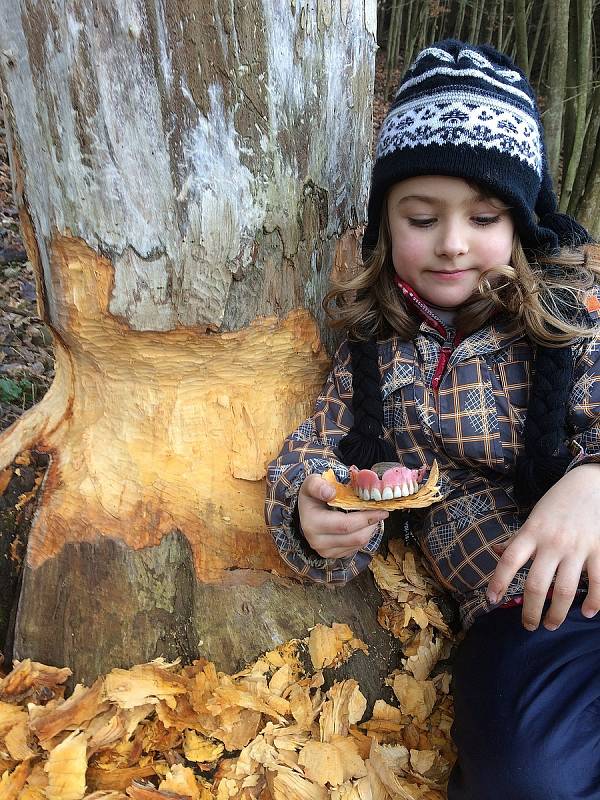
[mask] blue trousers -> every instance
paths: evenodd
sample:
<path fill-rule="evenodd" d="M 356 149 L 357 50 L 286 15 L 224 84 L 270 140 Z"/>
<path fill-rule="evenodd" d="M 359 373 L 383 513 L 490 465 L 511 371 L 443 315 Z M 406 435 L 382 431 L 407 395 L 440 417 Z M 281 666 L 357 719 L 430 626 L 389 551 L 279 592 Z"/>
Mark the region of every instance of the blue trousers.
<path fill-rule="evenodd" d="M 452 684 L 455 712 L 451 735 L 458 749 L 458 759 L 449 779 L 448 800 L 600 800 L 600 613 L 590 620 L 582 616 L 580 608 L 585 595 L 578 595 L 562 625 L 552 633 L 541 626 L 534 632 L 527 631 L 521 624 L 522 607 L 497 609 L 477 619 L 457 649 Z"/>

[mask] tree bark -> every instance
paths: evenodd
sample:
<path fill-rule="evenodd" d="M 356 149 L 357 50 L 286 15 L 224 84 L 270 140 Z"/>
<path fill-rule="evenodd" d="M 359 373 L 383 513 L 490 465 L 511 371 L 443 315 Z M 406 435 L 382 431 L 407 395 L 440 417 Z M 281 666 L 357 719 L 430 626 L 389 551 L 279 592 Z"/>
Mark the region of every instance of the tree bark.
<path fill-rule="evenodd" d="M 576 66 L 576 85 L 571 91 L 575 96 L 575 114 L 573 139 L 568 158 L 566 152 L 563 157 L 565 166 L 565 175 L 561 191 L 560 204 L 560 210 L 566 212 L 569 207 L 577 174 L 580 169 L 585 169 L 585 164 L 581 161 L 586 129 L 590 77 L 592 18 L 593 20 L 593 0 L 578 0 L 577 7 L 577 38 L 577 51 L 579 55 Z"/>
<path fill-rule="evenodd" d="M 514 6 L 515 22 L 516 48 L 516 60 L 518 64 L 525 73 L 529 75 L 529 62 L 527 32 L 527 15 L 526 0 L 515 0 Z"/>
<path fill-rule="evenodd" d="M 550 171 L 554 178 L 556 186 L 560 185 L 559 165 L 561 148 L 563 109 L 568 51 L 569 11 L 569 0 L 558 0 L 555 4 L 551 4 L 549 16 L 551 23 L 552 57 L 549 67 L 548 76 L 547 108 L 544 117 L 544 123 L 547 146 L 547 154 Z"/>
<path fill-rule="evenodd" d="M 348 621 L 381 655 L 378 669 L 367 669 L 372 684 L 392 658 L 389 637 L 375 623 L 376 592 L 369 574 L 339 590 L 303 584 L 285 568 L 263 524 L 264 470 L 285 437 L 309 412 L 329 365 L 332 340 L 324 328 L 320 304 L 332 268 L 344 270 L 357 258 L 357 226 L 363 221 L 369 178 L 376 2 L 279 3 L 275 0 L 203 4 L 145 0 L 1 1 L 0 62 L 15 188 L 27 249 L 38 276 L 40 313 L 55 335 L 57 376 L 43 402 L 26 413 L 0 440 L 0 469 L 28 446 L 48 454 L 50 462 L 29 540 L 15 630 L 14 655 L 72 666 L 77 680 L 88 680 L 109 669 L 159 656 L 210 657 L 227 670 L 318 622 Z"/>

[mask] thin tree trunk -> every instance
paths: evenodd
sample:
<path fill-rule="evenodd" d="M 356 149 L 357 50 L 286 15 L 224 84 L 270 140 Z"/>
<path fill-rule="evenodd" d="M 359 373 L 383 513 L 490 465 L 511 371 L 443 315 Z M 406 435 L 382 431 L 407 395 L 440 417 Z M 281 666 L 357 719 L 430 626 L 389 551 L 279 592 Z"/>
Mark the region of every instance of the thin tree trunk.
<path fill-rule="evenodd" d="M 500 0 L 499 5 L 499 19 L 497 41 L 497 49 L 501 49 L 503 45 L 504 35 L 504 0 Z"/>
<path fill-rule="evenodd" d="M 585 139 L 580 160 L 580 166 L 577 172 L 575 181 L 571 195 L 568 212 L 579 218 L 585 203 L 584 193 L 588 177 L 593 168 L 595 150 L 600 132 L 600 85 L 596 84 L 594 89 L 591 107 L 588 116 Z"/>
<path fill-rule="evenodd" d="M 414 39 L 415 35 L 413 30 L 414 22 L 418 16 L 415 10 L 415 0 L 410 0 L 408 10 L 408 15 L 406 23 L 406 35 L 404 47 L 404 67 L 406 68 L 411 63 L 414 49 Z"/>
<path fill-rule="evenodd" d="M 539 43 L 541 38 L 541 34 L 544 28 L 548 7 L 549 0 L 543 0 L 543 2 L 539 17 L 536 21 L 535 26 L 535 34 L 533 44 L 529 56 L 529 74 L 533 76 L 535 68 L 535 63 L 538 51 Z"/>
<path fill-rule="evenodd" d="M 400 21 L 402 10 L 402 0 L 393 0 L 392 4 L 388 34 L 386 60 L 386 69 L 385 96 L 387 97 L 388 90 L 394 69 L 396 65 L 396 45 L 400 32 Z"/>
<path fill-rule="evenodd" d="M 114 667 L 161 656 L 209 657 L 228 670 L 319 621 L 345 620 L 366 640 L 375 635 L 378 664 L 365 679 L 373 684 L 391 664 L 389 637 L 376 626 L 376 592 L 368 573 L 337 591 L 302 582 L 284 566 L 264 526 L 263 511 L 265 468 L 285 437 L 309 412 L 329 364 L 320 302 L 333 264 L 340 270 L 356 259 L 356 224 L 363 221 L 368 184 L 376 10 L 375 2 L 289 7 L 282 15 L 279 0 L 216 1 L 209 16 L 134 0 L 37 1 L 33 15 L 29 3 L 3 0 L 0 52 L 12 171 L 27 249 L 42 288 L 40 312 L 56 336 L 56 379 L 41 403 L 29 411 L 0 438 L 0 470 L 25 448 L 36 447 L 51 459 L 29 540 L 15 630 L 14 655 L 72 667 L 77 680 L 87 680 Z"/>
<path fill-rule="evenodd" d="M 561 190 L 560 201 L 560 210 L 565 212 L 569 205 L 578 169 L 585 169 L 585 164 L 581 164 L 581 158 L 585 135 L 588 103 L 588 95 L 591 48 L 591 27 L 593 15 L 593 0 L 577 0 L 577 50 L 579 55 L 576 66 L 577 84 L 574 88 L 576 114 L 575 115 L 573 136 L 569 159 L 564 159 L 565 169 L 565 176 Z"/>
<path fill-rule="evenodd" d="M 550 31 L 544 42 L 544 48 L 538 75 L 538 84 L 548 86 L 547 65 L 549 62 L 549 56 L 552 46 L 552 36 Z M 546 28 L 552 28 L 548 23 Z"/>
<path fill-rule="evenodd" d="M 458 10 L 453 37 L 459 39 L 461 38 L 462 25 L 463 26 L 466 8 L 467 3 L 466 0 L 459 0 L 458 5 Z"/>
<path fill-rule="evenodd" d="M 491 44 L 493 39 L 493 34 L 496 21 L 496 17 L 498 9 L 499 4 L 497 2 L 493 2 L 490 10 L 488 5 L 488 11 L 486 31 L 486 37 L 485 41 Z"/>
<path fill-rule="evenodd" d="M 529 72 L 529 62 L 527 32 L 527 13 L 526 0 L 514 0 L 515 27 L 517 63 L 527 75 Z"/>
<path fill-rule="evenodd" d="M 563 111 L 568 52 L 569 8 L 569 0 L 556 0 L 550 7 L 552 54 L 548 71 L 548 83 L 547 106 L 544 116 L 544 123 L 546 138 L 549 167 L 557 186 L 560 185 L 559 165 L 561 148 Z"/>
<path fill-rule="evenodd" d="M 567 70 L 565 86 L 565 97 L 563 109 L 563 127 L 561 153 L 562 171 L 563 177 L 566 171 L 566 167 L 571 155 L 575 134 L 577 111 L 577 68 L 578 30 L 574 3 L 571 7 L 569 26 L 569 41 L 567 61 Z"/>
<path fill-rule="evenodd" d="M 477 21 L 478 21 L 480 9 L 482 4 L 482 0 L 472 0 L 470 7 L 470 16 L 471 14 L 468 38 L 469 42 L 476 42 Z"/>
<path fill-rule="evenodd" d="M 589 173 L 588 178 L 579 209 L 578 216 L 579 221 L 588 229 L 594 239 L 600 239 L 600 143 L 597 140 L 595 156 Z"/>

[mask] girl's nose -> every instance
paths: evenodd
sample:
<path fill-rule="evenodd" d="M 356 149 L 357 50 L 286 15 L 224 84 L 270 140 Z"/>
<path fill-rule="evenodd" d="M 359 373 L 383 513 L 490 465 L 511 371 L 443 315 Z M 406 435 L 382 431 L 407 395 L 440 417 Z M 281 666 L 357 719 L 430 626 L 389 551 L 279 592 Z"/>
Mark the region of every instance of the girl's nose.
<path fill-rule="evenodd" d="M 436 243 L 435 251 L 437 256 L 447 256 L 453 258 L 468 252 L 468 238 L 464 225 L 459 222 L 449 222 L 439 228 L 439 237 Z"/>

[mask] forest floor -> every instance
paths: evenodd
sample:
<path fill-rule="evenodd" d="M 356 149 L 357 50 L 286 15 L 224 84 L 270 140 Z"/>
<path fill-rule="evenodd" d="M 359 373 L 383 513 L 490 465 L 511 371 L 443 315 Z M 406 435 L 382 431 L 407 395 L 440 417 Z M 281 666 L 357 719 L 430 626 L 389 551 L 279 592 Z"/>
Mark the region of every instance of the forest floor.
<path fill-rule="evenodd" d="M 19 220 L 12 189 L 4 120 L 0 106 L 0 431 L 10 426 L 28 408 L 38 402 L 48 389 L 54 376 L 54 362 L 51 333 L 38 316 L 35 279 L 32 266 L 27 259 L 20 233 Z M 379 51 L 377 59 L 373 110 L 375 139 L 387 107 L 387 102 L 384 96 L 385 72 L 385 52 Z"/>

